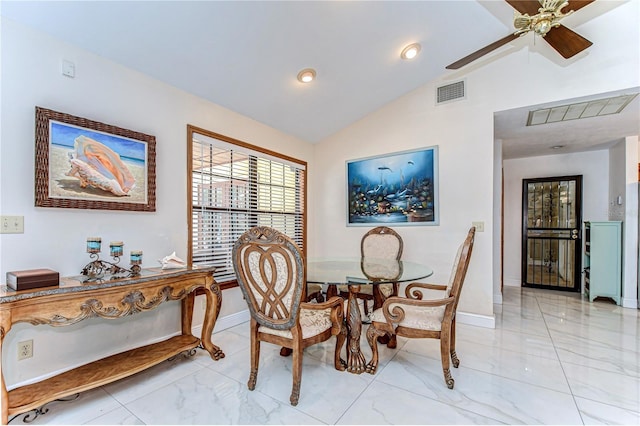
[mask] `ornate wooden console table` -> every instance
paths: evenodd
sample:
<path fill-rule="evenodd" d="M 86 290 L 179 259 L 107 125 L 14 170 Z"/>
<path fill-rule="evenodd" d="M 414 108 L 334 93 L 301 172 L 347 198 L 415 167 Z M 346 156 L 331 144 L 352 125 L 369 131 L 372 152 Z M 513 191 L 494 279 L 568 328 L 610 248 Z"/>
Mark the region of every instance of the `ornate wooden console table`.
<path fill-rule="evenodd" d="M 84 276 L 62 278 L 59 286 L 17 292 L 0 285 L 0 404 L 2 424 L 7 424 L 9 416 L 34 410 L 49 402 L 104 385 L 146 369 L 182 352 L 192 350 L 201 344 L 215 361 L 224 357 L 223 351 L 212 343 L 211 336 L 220 308 L 222 300 L 220 288 L 213 278 L 214 268 L 167 270 L 152 268 L 143 270 L 141 276 L 94 282 L 83 282 Z M 92 317 L 115 319 L 154 309 L 164 302 L 181 300 L 181 334 L 157 343 L 139 347 L 92 362 L 38 382 L 7 391 L 1 364 L 2 342 L 14 323 L 25 322 L 35 325 L 67 326 Z M 193 306 L 196 293 L 205 295 L 207 304 L 201 339 L 191 334 Z"/>

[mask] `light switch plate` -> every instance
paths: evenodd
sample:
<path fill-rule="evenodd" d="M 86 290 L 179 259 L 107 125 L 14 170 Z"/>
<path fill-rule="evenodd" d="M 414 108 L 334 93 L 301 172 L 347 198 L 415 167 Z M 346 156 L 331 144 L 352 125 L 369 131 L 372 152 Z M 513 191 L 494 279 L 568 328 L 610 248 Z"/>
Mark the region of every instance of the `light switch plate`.
<path fill-rule="evenodd" d="M 472 222 L 472 227 L 473 225 L 476 229 L 476 232 L 484 232 L 484 222 L 480 221 L 478 222 Z"/>
<path fill-rule="evenodd" d="M 68 60 L 62 60 L 61 71 L 62 69 L 62 75 L 72 78 L 75 78 L 75 64 L 72 62 Z"/>
<path fill-rule="evenodd" d="M 19 233 L 24 233 L 24 216 L 0 216 L 0 233 L 4 234 Z"/>

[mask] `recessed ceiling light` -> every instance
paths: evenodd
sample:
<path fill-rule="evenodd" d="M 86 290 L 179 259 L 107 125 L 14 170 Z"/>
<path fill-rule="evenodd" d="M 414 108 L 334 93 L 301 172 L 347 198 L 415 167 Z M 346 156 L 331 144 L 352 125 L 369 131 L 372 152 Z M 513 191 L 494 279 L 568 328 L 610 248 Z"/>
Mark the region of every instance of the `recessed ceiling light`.
<path fill-rule="evenodd" d="M 409 45 L 408 45 L 402 50 L 401 55 L 400 55 L 402 59 L 412 59 L 416 57 L 419 52 L 422 46 L 418 43 L 413 43 Z"/>
<path fill-rule="evenodd" d="M 565 145 L 555 145 L 550 147 L 552 148 L 550 149 L 560 149 L 565 147 Z"/>
<path fill-rule="evenodd" d="M 297 78 L 300 82 L 305 83 L 309 83 L 311 82 L 315 79 L 316 75 L 316 71 L 314 69 L 308 68 L 304 69 L 298 73 Z"/>

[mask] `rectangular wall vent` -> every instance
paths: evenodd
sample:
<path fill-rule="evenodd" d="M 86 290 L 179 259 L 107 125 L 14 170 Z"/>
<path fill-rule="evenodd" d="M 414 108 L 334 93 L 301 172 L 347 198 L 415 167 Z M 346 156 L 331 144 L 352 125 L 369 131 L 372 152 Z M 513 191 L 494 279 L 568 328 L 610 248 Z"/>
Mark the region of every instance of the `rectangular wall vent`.
<path fill-rule="evenodd" d="M 466 98 L 465 84 L 464 80 L 442 86 L 437 87 L 437 104 L 443 103 Z"/>
<path fill-rule="evenodd" d="M 573 104 L 558 106 L 530 111 L 527 120 L 527 126 L 531 126 L 550 123 L 607 115 L 616 114 L 621 112 L 638 94 L 636 93 L 627 95 L 620 95 L 608 98 L 587 101 Z"/>

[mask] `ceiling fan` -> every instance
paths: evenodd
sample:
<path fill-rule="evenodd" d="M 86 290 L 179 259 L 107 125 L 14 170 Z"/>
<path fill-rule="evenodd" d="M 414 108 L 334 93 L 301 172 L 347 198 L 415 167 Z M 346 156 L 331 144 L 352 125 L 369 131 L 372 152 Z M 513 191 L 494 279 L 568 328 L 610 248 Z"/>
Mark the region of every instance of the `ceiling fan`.
<path fill-rule="evenodd" d="M 596 0 L 504 0 L 515 9 L 514 16 L 514 22 L 515 32 L 474 52 L 467 56 L 447 66 L 446 69 L 458 69 L 511 41 L 532 31 L 540 36 L 565 58 L 569 58 L 584 50 L 593 44 L 590 41 L 564 26 L 559 22 L 565 17 L 591 3 Z M 564 14 L 561 10 L 570 5 L 570 10 Z"/>

